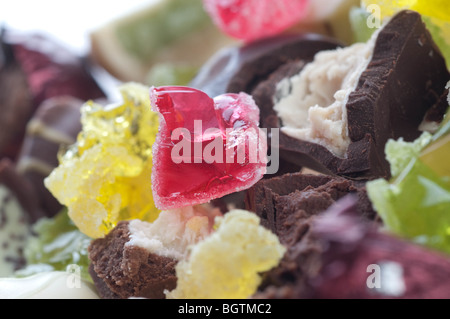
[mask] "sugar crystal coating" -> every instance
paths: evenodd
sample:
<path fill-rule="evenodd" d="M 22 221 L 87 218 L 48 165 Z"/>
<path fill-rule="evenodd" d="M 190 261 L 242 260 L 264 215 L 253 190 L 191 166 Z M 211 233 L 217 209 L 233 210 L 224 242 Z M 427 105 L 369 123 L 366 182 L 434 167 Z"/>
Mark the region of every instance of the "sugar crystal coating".
<path fill-rule="evenodd" d="M 271 269 L 277 265 L 285 252 L 285 247 L 281 245 L 276 235 L 260 225 L 260 220 L 255 214 L 242 210 L 233 210 L 221 217 L 216 219 L 216 231 L 204 240 L 191 247 L 188 260 L 180 261 L 176 267 L 178 281 L 176 289 L 167 293 L 167 298 L 198 299 L 206 298 L 211 299 L 241 299 L 250 297 L 255 293 L 258 286 L 261 282 L 260 274 Z"/>
<path fill-rule="evenodd" d="M 45 185 L 60 202 L 67 207 L 69 216 L 83 233 L 93 238 L 104 237 L 120 220 L 139 219 L 152 222 L 160 212 L 154 205 L 151 188 L 152 155 L 151 151 L 158 129 L 158 114 L 151 111 L 147 87 L 133 82 L 120 87 L 123 98 L 123 104 L 104 107 L 90 101 L 82 107 L 82 130 L 76 143 L 64 154 L 60 157 L 60 165 L 45 179 Z"/>
<path fill-rule="evenodd" d="M 204 5 L 206 10 L 220 29 L 227 34 L 235 38 L 247 41 L 252 41 L 280 33 L 300 21 L 305 15 L 308 0 L 279 0 L 275 1 L 259 0 L 230 0 L 226 1 L 220 0 L 204 0 Z"/>

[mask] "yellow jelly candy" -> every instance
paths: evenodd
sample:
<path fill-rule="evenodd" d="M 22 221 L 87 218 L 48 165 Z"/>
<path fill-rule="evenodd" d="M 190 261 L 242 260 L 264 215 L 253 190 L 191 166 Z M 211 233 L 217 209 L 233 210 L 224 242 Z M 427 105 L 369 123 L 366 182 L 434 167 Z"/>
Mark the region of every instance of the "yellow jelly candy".
<path fill-rule="evenodd" d="M 363 0 L 364 5 L 368 6 L 371 4 L 377 4 L 381 9 L 381 13 L 383 17 L 391 16 L 400 10 L 407 9 L 414 10 L 424 15 L 438 19 L 444 21 L 450 21 L 450 8 L 447 0 L 381 0 Z"/>
<path fill-rule="evenodd" d="M 158 129 L 158 114 L 151 111 L 148 87 L 135 83 L 127 83 L 120 88 L 123 99 L 121 104 L 104 107 L 89 100 L 82 108 L 82 131 L 79 135 L 76 143 L 59 158 L 61 164 L 45 179 L 45 185 L 60 202 L 68 208 L 68 214 L 81 232 L 93 238 L 100 238 L 109 232 L 120 220 L 139 219 L 150 222 L 156 219 L 159 213 L 154 204 L 151 190 L 152 148 Z"/>
<path fill-rule="evenodd" d="M 260 225 L 260 220 L 255 214 L 242 210 L 233 210 L 221 217 L 216 218 L 215 231 L 202 241 L 190 247 L 188 259 L 180 261 L 176 266 L 177 280 L 177 287 L 166 295 L 168 298 L 187 299 L 244 299 L 252 296 L 261 282 L 260 274 L 271 269 L 277 265 L 285 252 L 285 248 L 274 234 Z"/>

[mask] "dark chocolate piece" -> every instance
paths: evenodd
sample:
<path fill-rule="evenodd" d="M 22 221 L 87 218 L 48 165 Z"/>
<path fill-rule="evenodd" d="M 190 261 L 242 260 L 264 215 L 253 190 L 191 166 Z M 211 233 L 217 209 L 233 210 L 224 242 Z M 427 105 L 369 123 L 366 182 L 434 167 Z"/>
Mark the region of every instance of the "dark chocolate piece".
<path fill-rule="evenodd" d="M 421 134 L 419 127 L 427 111 L 437 104 L 450 77 L 443 57 L 418 13 L 411 11 L 402 11 L 391 19 L 378 35 L 371 62 L 361 76 L 357 88 L 351 93 L 347 105 L 348 130 L 351 142 L 344 159 L 336 156 L 323 146 L 290 137 L 280 132 L 279 148 L 281 157 L 288 161 L 327 174 L 336 174 L 352 178 L 369 179 L 390 176 L 390 170 L 384 154 L 384 147 L 388 139 L 397 139 L 401 137 L 408 141 L 414 140 Z M 276 86 L 283 71 L 279 71 L 269 79 L 261 82 L 251 93 L 261 109 L 261 126 L 269 128 L 276 128 L 281 126 L 272 102 Z M 433 116 L 442 117 L 444 113 Z"/>
<path fill-rule="evenodd" d="M 334 39 L 325 36 L 313 34 L 299 34 L 295 35 L 289 34 L 269 38 L 253 42 L 245 45 L 225 48 L 220 51 L 209 60 L 201 69 L 198 74 L 191 82 L 189 86 L 202 90 L 210 96 L 213 97 L 226 93 L 233 93 L 245 92 L 250 93 L 255 86 L 261 81 L 268 77 L 272 72 L 282 65 L 289 62 L 302 60 L 310 62 L 318 51 L 334 49 L 343 45 Z"/>
<path fill-rule="evenodd" d="M 167 257 L 159 256 L 150 252 L 143 248 L 125 244 L 130 240 L 129 236 L 128 221 L 122 221 L 108 234 L 103 238 L 94 240 L 89 247 L 89 256 L 91 263 L 89 271 L 101 298 L 108 299 L 124 299 L 134 297 L 139 297 L 155 299 L 161 299 L 165 298 L 164 290 L 173 290 L 176 286 L 176 277 L 175 268 L 177 260 Z"/>
<path fill-rule="evenodd" d="M 33 189 L 26 179 L 25 179 L 16 172 L 14 165 L 7 157 L 0 160 L 0 184 L 3 190 L 0 197 L 0 276 L 11 276 L 13 272 L 22 269 L 26 264 L 26 260 L 24 254 L 24 249 L 26 246 L 28 237 L 31 233 L 31 224 L 43 215 L 38 204 L 38 199 Z"/>
<path fill-rule="evenodd" d="M 30 93 L 26 77 L 19 64 L 15 61 L 11 55 L 11 48 L 9 44 L 1 42 L 3 48 L 4 56 L 3 64 L 0 64 L 0 113 L 1 111 L 0 122 L 1 131 L 0 138 L 0 158 L 7 157 L 14 161 L 20 148 L 24 134 L 24 129 L 34 110 L 32 102 L 32 97 Z"/>
<path fill-rule="evenodd" d="M 43 209 L 48 217 L 52 217 L 60 211 L 62 206 L 47 189 L 44 184 L 44 180 L 58 164 L 58 152 L 66 148 L 76 142 L 76 138 L 81 130 L 81 116 L 80 109 L 83 103 L 82 100 L 69 96 L 59 96 L 47 100 L 38 108 L 33 117 L 27 125 L 26 134 L 22 148 L 18 157 L 17 166 L 17 171 L 30 181 L 39 197 Z"/>
<path fill-rule="evenodd" d="M 29 221 L 32 223 L 36 221 L 40 218 L 45 216 L 45 215 L 41 208 L 38 196 L 29 181 L 18 173 L 15 166 L 13 162 L 7 158 L 0 159 L 0 183 L 6 186 L 14 194 L 24 210 L 28 213 Z"/>
<path fill-rule="evenodd" d="M 433 122 L 437 124 L 437 125 L 441 123 L 443 119 L 443 115 L 445 115 L 447 110 L 449 107 L 448 97 L 450 92 L 449 93 L 449 89 L 446 89 L 435 104 L 428 110 L 424 119 L 425 122 Z"/>

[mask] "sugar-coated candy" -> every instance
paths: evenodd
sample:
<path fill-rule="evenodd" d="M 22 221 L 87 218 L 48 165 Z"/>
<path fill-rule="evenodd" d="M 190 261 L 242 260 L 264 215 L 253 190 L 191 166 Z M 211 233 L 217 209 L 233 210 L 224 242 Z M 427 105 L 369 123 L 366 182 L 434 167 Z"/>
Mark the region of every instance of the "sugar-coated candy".
<path fill-rule="evenodd" d="M 249 42 L 266 37 L 278 34 L 297 23 L 301 18 L 305 16 L 308 0 L 279 0 L 275 1 L 265 0 L 231 0 L 227 1 L 217 0 L 204 0 L 204 7 L 218 27 L 229 36 Z"/>
<path fill-rule="evenodd" d="M 151 103 L 154 110 L 160 113 L 160 130 L 153 148 L 152 188 L 156 206 L 161 210 L 165 210 L 203 203 L 250 187 L 266 174 L 267 159 L 267 142 L 266 135 L 259 127 L 259 110 L 250 95 L 244 93 L 221 95 L 213 99 L 203 92 L 189 87 L 154 87 L 150 89 Z"/>
<path fill-rule="evenodd" d="M 151 111 L 147 86 L 134 83 L 129 83 L 121 87 L 123 104 L 104 107 L 91 101 L 82 106 L 82 130 L 77 141 L 60 159 L 60 164 L 45 180 L 45 185 L 60 202 L 67 207 L 69 216 L 83 233 L 94 238 L 102 237 L 114 227 L 119 220 L 138 219 L 153 221 L 160 212 L 154 205 L 151 188 L 152 152 L 151 148 L 158 130 L 158 114 Z"/>
<path fill-rule="evenodd" d="M 167 293 L 167 298 L 196 299 L 206 298 L 211 299 L 241 299 L 250 297 L 255 293 L 258 286 L 261 282 L 260 274 L 276 266 L 284 254 L 286 249 L 272 232 L 260 225 L 260 220 L 255 214 L 242 210 L 234 210 L 229 212 L 222 217 L 216 218 L 216 231 L 202 241 L 191 247 L 188 259 L 179 262 L 176 267 L 177 278 L 177 288 Z"/>

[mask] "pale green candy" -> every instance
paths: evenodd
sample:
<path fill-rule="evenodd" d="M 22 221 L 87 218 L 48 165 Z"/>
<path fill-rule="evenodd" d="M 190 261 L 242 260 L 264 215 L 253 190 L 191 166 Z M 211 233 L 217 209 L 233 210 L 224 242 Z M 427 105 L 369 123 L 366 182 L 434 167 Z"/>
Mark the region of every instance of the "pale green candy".
<path fill-rule="evenodd" d="M 369 197 L 388 230 L 398 235 L 413 241 L 450 254 L 450 128 L 449 113 L 437 133 L 432 136 L 427 132 L 414 142 L 408 143 L 401 141 L 388 141 L 386 148 L 387 159 L 390 163 L 393 176 L 391 180 L 378 179 L 367 184 L 367 189 Z"/>

